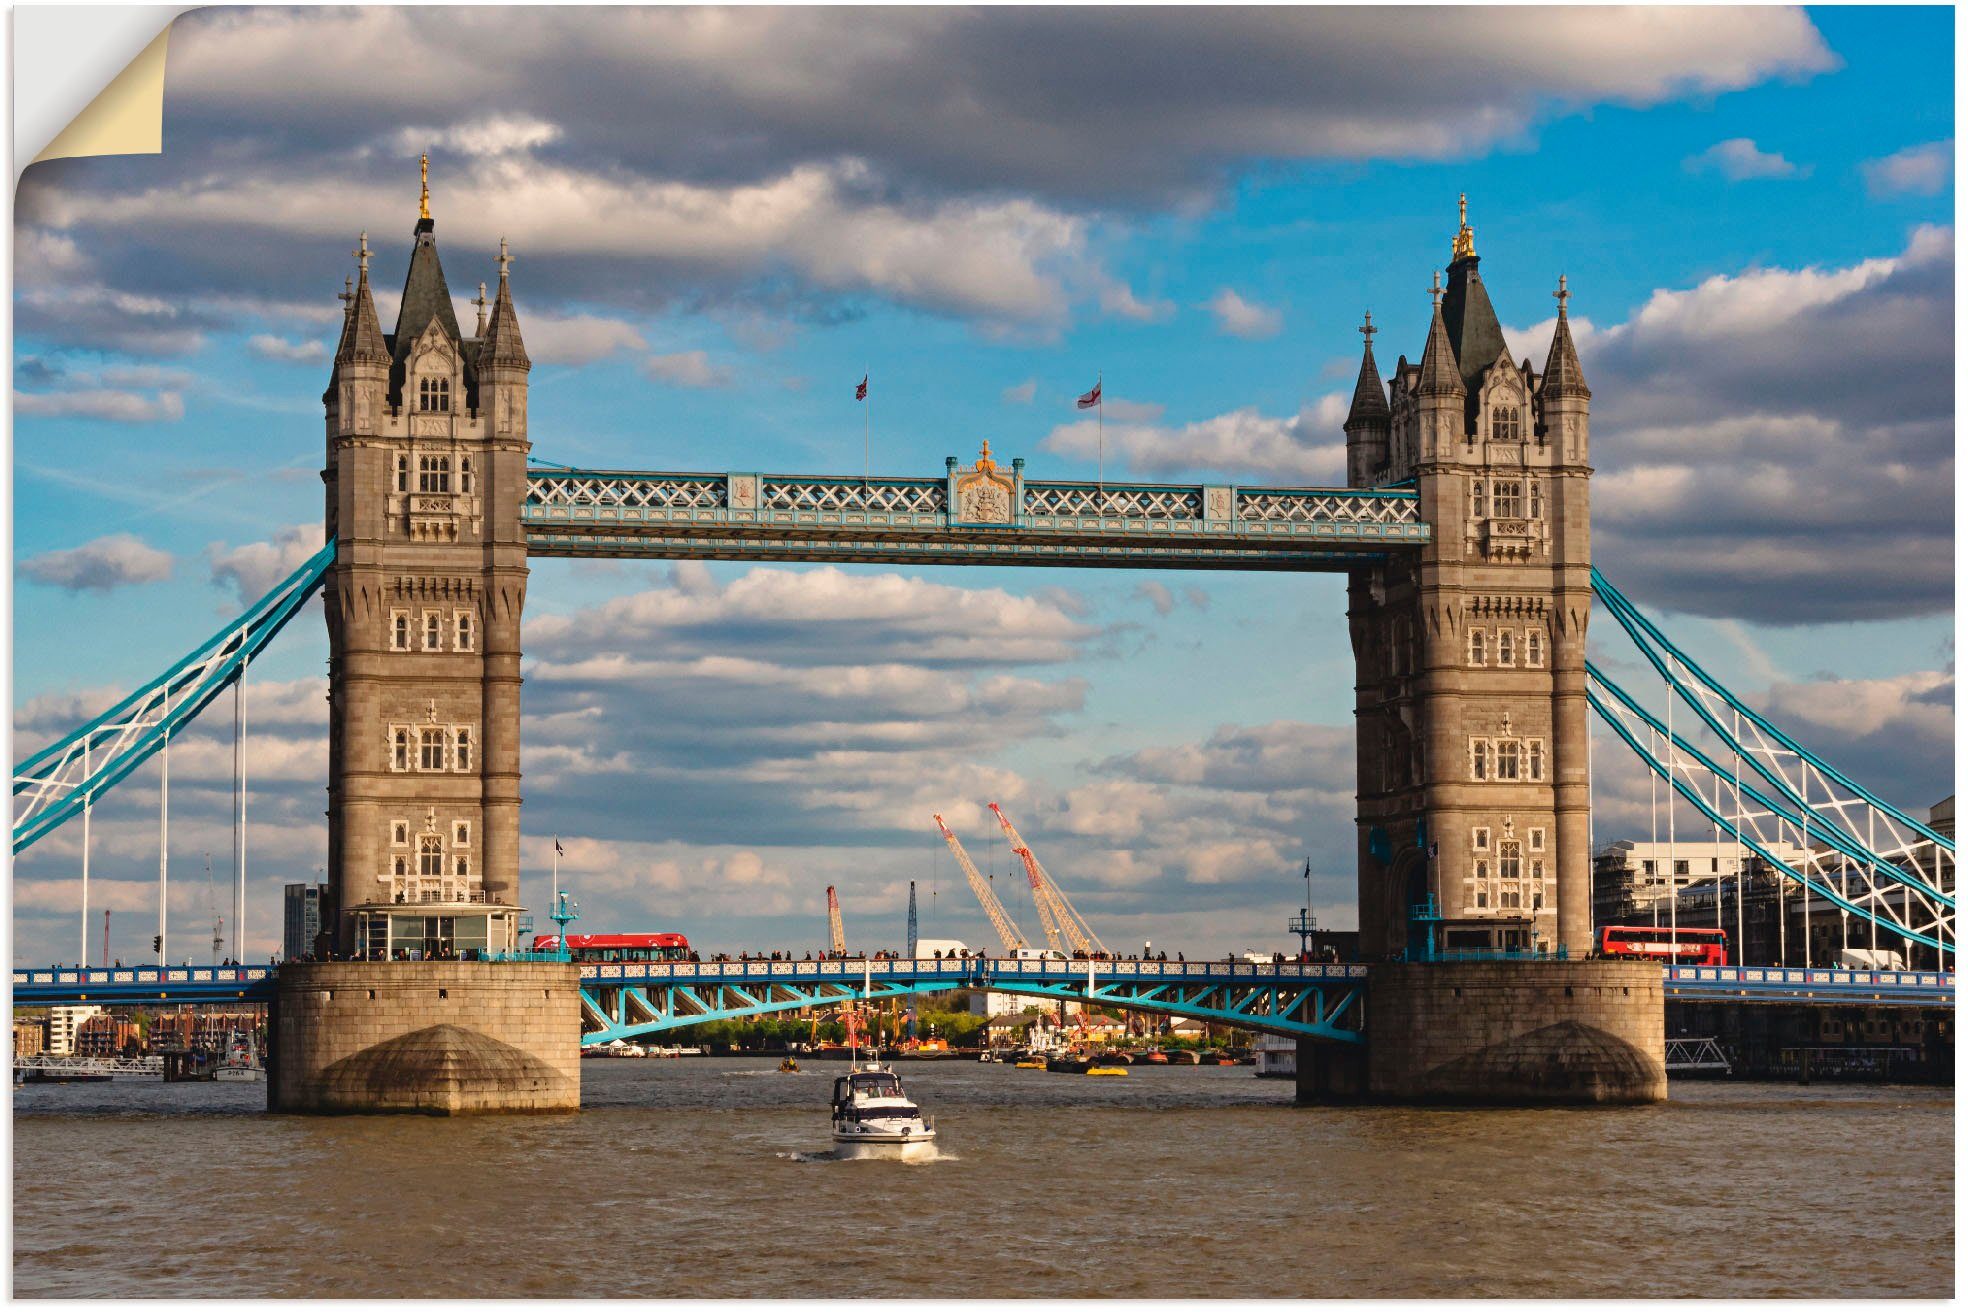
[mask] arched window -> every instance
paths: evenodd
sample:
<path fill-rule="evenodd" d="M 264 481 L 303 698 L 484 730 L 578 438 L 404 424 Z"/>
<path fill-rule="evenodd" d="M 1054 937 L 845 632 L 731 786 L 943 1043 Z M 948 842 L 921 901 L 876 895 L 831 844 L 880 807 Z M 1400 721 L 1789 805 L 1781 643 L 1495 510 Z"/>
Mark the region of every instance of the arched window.
<path fill-rule="evenodd" d="M 472 613 L 468 611 L 461 611 L 456 614 L 455 625 L 456 649 L 460 651 L 473 651 L 474 634 Z"/>
<path fill-rule="evenodd" d="M 450 464 L 448 456 L 427 456 L 419 457 L 418 491 L 424 493 L 445 493 L 450 491 Z"/>
<path fill-rule="evenodd" d="M 1531 518 L 1542 518 L 1544 512 L 1541 480 L 1532 479 L 1529 484 L 1530 505 L 1529 514 Z"/>
<path fill-rule="evenodd" d="M 1497 634 L 1497 662 L 1499 666 L 1514 666 L 1514 641 L 1512 632 L 1507 629 L 1500 629 Z"/>
<path fill-rule="evenodd" d="M 1523 484 L 1516 480 L 1496 480 L 1491 491 L 1493 516 L 1503 519 L 1514 519 L 1523 517 Z"/>
<path fill-rule="evenodd" d="M 1487 655 L 1486 650 L 1486 635 L 1484 631 L 1479 629 L 1471 629 L 1469 636 L 1470 641 L 1469 650 L 1469 661 L 1472 666 L 1482 666 L 1486 664 Z"/>
<path fill-rule="evenodd" d="M 1543 644 L 1541 631 L 1534 629 L 1525 631 L 1525 650 L 1526 664 L 1533 668 L 1540 668 L 1543 664 Z"/>
<path fill-rule="evenodd" d="M 419 411 L 430 413 L 441 413 L 450 411 L 450 380 L 446 378 L 427 378 L 420 380 L 418 407 Z"/>
<path fill-rule="evenodd" d="M 1498 848 L 1498 872 L 1501 879 L 1507 881 L 1520 879 L 1522 866 L 1521 843 L 1510 840 L 1500 841 Z"/>
<path fill-rule="evenodd" d="M 1486 483 L 1484 479 L 1477 478 L 1470 481 L 1471 500 L 1471 507 L 1470 512 L 1472 519 L 1479 519 L 1484 517 L 1486 513 Z"/>
<path fill-rule="evenodd" d="M 473 769 L 473 753 L 471 731 L 468 727 L 460 727 L 456 734 L 456 769 L 460 771 L 469 771 Z"/>
<path fill-rule="evenodd" d="M 472 462 L 470 456 L 460 457 L 459 468 L 459 491 L 467 496 L 474 492 Z"/>
<path fill-rule="evenodd" d="M 1519 778 L 1520 756 L 1520 745 L 1516 740 L 1504 739 L 1496 743 L 1496 778 L 1500 781 L 1513 781 Z"/>
<path fill-rule="evenodd" d="M 420 730 L 420 748 L 419 769 L 429 771 L 438 771 L 444 769 L 444 734 L 442 729 L 431 727 Z"/>
<path fill-rule="evenodd" d="M 1516 442 L 1522 439 L 1520 410 L 1514 406 L 1499 406 L 1492 413 L 1492 440 Z"/>
<path fill-rule="evenodd" d="M 470 871 L 470 859 L 466 856 L 461 855 L 456 857 L 454 864 L 454 875 L 461 886 L 468 880 Z"/>
<path fill-rule="evenodd" d="M 393 749 L 393 768 L 399 771 L 409 770 L 410 766 L 410 734 L 406 728 L 399 728 L 394 732 Z"/>
<path fill-rule="evenodd" d="M 409 861 L 407 857 L 398 856 L 393 859 L 393 876 L 395 880 L 400 881 L 407 879 L 409 875 Z"/>
<path fill-rule="evenodd" d="M 1474 738 L 1471 742 L 1471 779 L 1477 781 L 1486 781 L 1489 777 L 1489 743 L 1485 740 Z"/>
<path fill-rule="evenodd" d="M 1544 777 L 1544 744 L 1542 739 L 1530 739 L 1527 743 L 1527 754 L 1528 776 L 1531 781 L 1542 781 Z"/>
<path fill-rule="evenodd" d="M 419 841 L 419 873 L 423 878 L 436 880 L 442 877 L 443 869 L 442 839 L 435 835 L 425 835 Z"/>
<path fill-rule="evenodd" d="M 398 454 L 395 461 L 395 490 L 400 493 L 407 493 L 409 489 L 409 458 L 407 454 Z"/>
<path fill-rule="evenodd" d="M 424 651 L 441 651 L 442 617 L 437 611 L 425 612 L 424 621 Z"/>
<path fill-rule="evenodd" d="M 408 651 L 410 647 L 410 622 L 407 612 L 396 612 L 392 619 L 392 650 Z"/>

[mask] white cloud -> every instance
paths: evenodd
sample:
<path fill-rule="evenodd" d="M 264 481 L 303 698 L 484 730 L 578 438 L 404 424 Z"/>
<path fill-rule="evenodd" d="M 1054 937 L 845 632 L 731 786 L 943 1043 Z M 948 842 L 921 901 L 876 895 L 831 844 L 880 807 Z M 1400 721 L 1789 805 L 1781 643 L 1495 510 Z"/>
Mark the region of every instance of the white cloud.
<path fill-rule="evenodd" d="M 1888 196 L 1906 194 L 1928 196 L 1937 194 L 1948 185 L 1952 177 L 1953 155 L 1952 139 L 1907 147 L 1885 157 L 1864 162 L 1861 167 L 1869 189 L 1873 194 Z"/>
<path fill-rule="evenodd" d="M 1247 300 L 1231 288 L 1226 287 L 1219 290 L 1206 306 L 1216 319 L 1219 331 L 1228 335 L 1250 340 L 1274 337 L 1283 329 L 1283 318 L 1281 310 Z"/>
<path fill-rule="evenodd" d="M 700 349 L 676 353 L 652 355 L 643 360 L 642 367 L 646 375 L 653 379 L 679 386 L 693 388 L 712 388 L 728 386 L 732 382 L 730 368 L 712 363 L 705 351 Z"/>
<path fill-rule="evenodd" d="M 215 543 L 207 551 L 213 585 L 232 587 L 242 605 L 250 605 L 298 569 L 324 545 L 323 528 L 319 522 L 296 525 L 281 532 L 275 539 L 227 548 Z"/>
<path fill-rule="evenodd" d="M 491 156 L 526 153 L 560 140 L 564 132 L 556 125 L 523 114 L 463 122 L 441 130 L 413 127 L 401 129 L 392 139 L 395 155 L 413 159 L 425 150 L 468 156 Z"/>
<path fill-rule="evenodd" d="M 48 393 L 15 391 L 15 412 L 20 415 L 63 418 L 78 418 L 127 423 L 148 423 L 182 420 L 184 409 L 181 395 L 173 390 L 150 395 L 115 389 L 85 389 Z"/>
<path fill-rule="evenodd" d="M 1106 422 L 1103 441 L 1110 461 L 1119 456 L 1132 474 L 1142 476 L 1201 475 L 1329 486 L 1344 483 L 1344 441 L 1339 429 L 1345 410 L 1345 397 L 1330 396 L 1290 417 L 1267 416 L 1250 407 L 1177 427 L 1145 422 Z M 1092 460 L 1100 444 L 1099 426 L 1091 419 L 1057 426 L 1041 443 L 1041 450 Z"/>
<path fill-rule="evenodd" d="M 1025 405 L 1032 402 L 1036 393 L 1036 380 L 1028 379 L 1020 383 L 1003 388 L 1001 398 L 1005 403 Z"/>
<path fill-rule="evenodd" d="M 521 327 L 529 355 L 536 364 L 586 365 L 621 353 L 647 350 L 647 343 L 636 326 L 620 319 L 591 315 L 562 316 L 535 312 L 522 316 Z"/>
<path fill-rule="evenodd" d="M 1797 166 L 1779 153 L 1762 151 L 1752 139 L 1739 137 L 1721 141 L 1684 161 L 1684 167 L 1691 172 L 1715 172 L 1730 181 L 1807 176 L 1811 170 Z"/>
<path fill-rule="evenodd" d="M 325 362 L 329 355 L 329 347 L 319 339 L 296 342 L 270 334 L 257 334 L 248 339 L 247 348 L 250 353 L 261 358 L 287 363 L 308 364 Z"/>
<path fill-rule="evenodd" d="M 30 579 L 74 592 L 91 591 L 106 593 L 122 586 L 161 581 L 171 577 L 174 557 L 126 533 L 102 537 L 75 548 L 46 552 L 20 560 L 18 571 Z"/>

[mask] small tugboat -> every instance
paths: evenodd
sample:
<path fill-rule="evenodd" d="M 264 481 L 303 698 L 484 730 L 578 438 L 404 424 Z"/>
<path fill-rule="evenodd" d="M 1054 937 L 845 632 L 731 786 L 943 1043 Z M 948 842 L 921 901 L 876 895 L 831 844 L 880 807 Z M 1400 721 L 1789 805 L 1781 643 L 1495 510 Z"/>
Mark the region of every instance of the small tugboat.
<path fill-rule="evenodd" d="M 904 1092 L 900 1079 L 892 1070 L 871 1062 L 835 1079 L 833 1104 L 832 1137 L 842 1158 L 882 1158 L 908 1161 L 928 1157 L 935 1152 L 936 1129 Z"/>
<path fill-rule="evenodd" d="M 243 1036 L 235 1034 L 229 1044 L 225 1057 L 215 1069 L 213 1076 L 217 1082 L 265 1082 L 266 1072 L 260 1060 L 254 1036 L 249 1034 Z"/>

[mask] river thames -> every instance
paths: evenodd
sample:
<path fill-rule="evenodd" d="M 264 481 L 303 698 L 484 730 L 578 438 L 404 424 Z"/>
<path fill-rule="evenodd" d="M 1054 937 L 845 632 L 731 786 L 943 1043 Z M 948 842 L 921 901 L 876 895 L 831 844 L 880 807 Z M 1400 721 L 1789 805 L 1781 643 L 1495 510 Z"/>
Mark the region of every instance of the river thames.
<path fill-rule="evenodd" d="M 1249 1068 L 1135 1068 L 1119 1081 L 963 1062 L 907 1063 L 897 1069 L 940 1128 L 940 1157 L 920 1165 L 831 1159 L 826 1105 L 838 1062 L 780 1075 L 763 1059 L 586 1061 L 584 1111 L 577 1115 L 456 1119 L 287 1117 L 263 1113 L 264 1085 L 135 1083 L 15 1090 L 14 1293 L 24 1296 L 1399 1296 L 1949 1296 L 1953 1289 L 1953 1091 L 1900 1087 L 1676 1083 L 1668 1104 L 1617 1110 L 1310 1109 L 1293 1106 L 1291 1082 L 1255 1080 Z"/>

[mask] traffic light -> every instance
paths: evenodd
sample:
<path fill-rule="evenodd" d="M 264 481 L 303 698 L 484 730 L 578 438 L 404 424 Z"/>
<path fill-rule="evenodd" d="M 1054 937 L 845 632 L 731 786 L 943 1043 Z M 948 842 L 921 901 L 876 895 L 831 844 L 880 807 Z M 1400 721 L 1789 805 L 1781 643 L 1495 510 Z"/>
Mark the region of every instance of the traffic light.
<path fill-rule="evenodd" d="M 162 945 L 162 934 L 153 935 L 153 953 L 161 955 Z"/>

